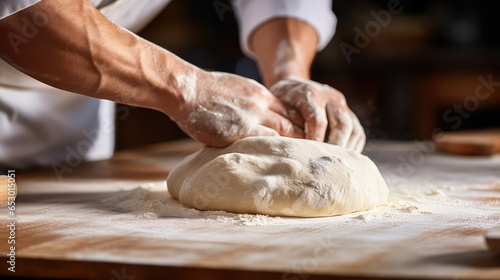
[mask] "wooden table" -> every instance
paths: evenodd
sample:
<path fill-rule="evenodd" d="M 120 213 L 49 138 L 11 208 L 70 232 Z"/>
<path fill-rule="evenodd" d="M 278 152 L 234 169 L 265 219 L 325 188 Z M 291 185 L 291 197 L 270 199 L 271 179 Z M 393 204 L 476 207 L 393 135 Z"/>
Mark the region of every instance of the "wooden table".
<path fill-rule="evenodd" d="M 390 203 L 373 211 L 334 217 L 310 219 L 274 219 L 275 223 L 259 226 L 247 226 L 205 216 L 164 215 L 160 217 L 145 217 L 129 211 L 112 209 L 102 200 L 126 194 L 138 186 L 164 180 L 171 169 L 186 155 L 200 148 L 199 144 L 189 141 L 181 141 L 152 146 L 144 149 L 120 152 L 111 160 L 79 164 L 59 180 L 51 168 L 16 172 L 19 188 L 16 213 L 16 273 L 8 272 L 6 263 L 8 250 L 6 224 L 0 230 L 1 276 L 94 279 L 256 279 L 378 279 L 382 278 L 401 279 L 500 279 L 500 257 L 487 250 L 483 237 L 484 231 L 500 220 L 500 157 L 466 158 L 439 154 L 430 146 L 424 143 L 376 143 L 368 145 L 365 151 L 378 165 L 391 190 Z M 6 221 L 7 209 L 2 208 L 2 224 Z"/>

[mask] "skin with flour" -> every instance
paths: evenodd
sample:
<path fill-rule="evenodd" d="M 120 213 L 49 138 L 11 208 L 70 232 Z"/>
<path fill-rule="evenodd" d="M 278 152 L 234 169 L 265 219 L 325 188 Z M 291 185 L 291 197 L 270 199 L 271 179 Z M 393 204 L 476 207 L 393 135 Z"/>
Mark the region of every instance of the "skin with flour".
<path fill-rule="evenodd" d="M 326 137 L 326 142 L 334 144 L 361 152 L 363 150 L 366 140 L 361 124 L 353 112 L 347 106 L 345 98 L 340 92 L 329 86 L 312 81 L 292 76 L 290 76 L 278 82 L 269 89 L 286 104 L 290 104 L 300 112 L 302 117 L 306 120 L 304 129 L 305 135 L 311 135 L 312 131 L 311 124 L 311 120 L 316 119 L 319 123 L 329 124 L 330 132 Z M 321 134 L 320 138 L 325 136 Z"/>
<path fill-rule="evenodd" d="M 190 72 L 180 77 L 178 83 L 189 97 L 185 99 L 178 113 L 171 117 L 184 131 L 196 139 L 204 139 L 203 142 L 211 146 L 224 146 L 246 136 L 274 136 L 287 135 L 297 138 L 305 137 L 300 126 L 303 122 L 299 115 L 293 108 L 283 106 L 275 102 L 275 97 L 260 84 L 252 80 L 230 74 L 217 72 L 207 72 L 203 73 Z M 224 139 L 226 141 L 221 144 L 220 139 Z M 289 120 L 281 116 L 288 116 Z"/>
<path fill-rule="evenodd" d="M 315 217 L 339 215 L 370 209 L 386 202 L 388 195 L 388 188 L 375 164 L 367 157 L 353 150 L 345 149 L 339 146 L 310 140 L 281 137 L 250 137 L 238 141 L 225 148 L 214 148 L 206 147 L 182 161 L 168 176 L 167 185 L 171 196 L 188 206 L 203 210 L 221 210 L 237 213 L 249 213 L 282 216 Z"/>
<path fill-rule="evenodd" d="M 275 139 L 257 138 L 243 139 L 224 149 L 206 148 L 183 161 L 167 178 L 170 194 L 186 205 L 203 210 L 225 210 L 230 212 L 309 217 L 338 215 L 370 209 L 386 201 L 388 189 L 376 166 L 367 158 L 355 152 L 363 149 L 365 142 L 364 132 L 357 118 L 347 106 L 344 96 L 338 90 L 309 80 L 309 70 L 316 50 L 317 40 L 315 31 L 305 23 L 292 19 L 278 19 L 266 23 L 250 37 L 250 47 L 258 60 L 264 83 L 276 97 L 296 110 L 300 115 L 293 113 L 286 114 L 297 124 L 304 123 L 304 136 L 308 139 L 323 141 L 328 127 L 331 133 L 327 138 L 329 142 L 352 150 L 317 142 L 284 138 Z"/>
<path fill-rule="evenodd" d="M 306 23 L 296 19 L 288 18 L 269 20 L 259 28 L 257 28 L 249 39 L 249 47 L 253 51 L 258 62 L 263 81 L 273 94 L 286 104 L 290 105 L 299 112 L 304 121 L 304 130 L 305 138 L 320 141 L 324 141 L 344 147 L 361 151 L 364 146 L 366 137 L 363 129 L 356 115 L 350 110 L 342 93 L 330 86 L 321 84 L 310 79 L 310 68 L 317 50 L 318 40 L 317 34 L 313 28 Z M 330 135 L 326 135 L 328 129 Z"/>
<path fill-rule="evenodd" d="M 329 137 L 329 141 L 340 146 L 361 150 L 364 142 L 364 132 L 356 118 L 342 100 L 343 95 L 332 88 L 322 87 L 310 80 L 309 71 L 318 46 L 318 36 L 313 28 L 300 20 L 288 18 L 278 18 L 264 23 L 255 29 L 248 39 L 248 44 L 258 62 L 265 86 L 273 89 L 273 92 L 251 80 L 229 74 L 208 72 L 188 63 L 171 53 L 117 26 L 105 18 L 88 0 L 45 0 L 0 20 L 0 37 L 8 38 L 9 34 L 22 34 L 25 19 L 32 19 L 38 15 L 48 19 L 46 23 L 28 43 L 20 44 L 17 49 L 8 44 L 0 44 L 0 58 L 19 70 L 37 80 L 60 89 L 96 98 L 106 99 L 126 104 L 159 110 L 173 119 L 188 135 L 207 145 L 222 147 L 248 136 L 282 136 L 303 138 L 324 141 L 327 128 L 340 137 Z M 280 99 L 282 84 L 303 84 L 294 94 L 295 103 Z M 291 76 L 301 78 L 290 81 Z"/>
<path fill-rule="evenodd" d="M 45 0 L 0 20 L 0 37 L 8 38 L 9 34 L 22 34 L 25 19 L 31 19 L 36 15 L 42 15 L 49 19 L 44 27 L 39 29 L 37 35 L 30 39 L 29 43 L 19 45 L 17 50 L 9 44 L 0 44 L 0 58 L 18 70 L 45 84 L 64 90 L 96 98 L 112 100 L 120 103 L 154 109 L 163 112 L 179 124 L 186 133 L 198 141 L 211 146 L 226 146 L 241 138 L 254 135 L 304 137 L 302 129 L 303 124 L 286 115 L 292 109 L 288 108 L 266 88 L 249 79 L 229 74 L 208 72 L 184 61 L 172 53 L 149 42 L 113 24 L 87 0 Z M 207 122 L 206 117 L 213 117 L 215 121 Z"/>

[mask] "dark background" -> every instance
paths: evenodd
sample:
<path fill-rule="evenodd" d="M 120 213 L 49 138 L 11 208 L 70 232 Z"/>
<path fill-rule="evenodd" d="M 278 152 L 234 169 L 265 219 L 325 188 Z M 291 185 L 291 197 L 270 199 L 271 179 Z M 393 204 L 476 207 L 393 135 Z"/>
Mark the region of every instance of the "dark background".
<path fill-rule="evenodd" d="M 479 76 L 500 82 L 500 42 L 498 18 L 500 7 L 499 1 L 401 1 L 402 13 L 390 14 L 390 18 L 381 23 L 373 14 L 387 14 L 389 1 L 344 1 L 333 1 L 333 9 L 338 19 L 336 34 L 328 46 L 317 56 L 312 69 L 312 79 L 331 85 L 344 93 L 351 108 L 358 116 L 365 129 L 368 139 L 428 139 L 435 129 L 452 130 L 492 127 L 500 127 L 500 90 L 494 89 L 485 100 L 480 100 L 475 96 L 476 88 L 480 85 Z M 234 73 L 259 80 L 259 76 L 255 62 L 243 55 L 239 47 L 237 23 L 231 10 L 223 10 L 230 1 L 214 0 L 175 0 L 156 18 L 139 35 L 165 48 L 201 68 Z M 128 110 L 127 114 L 117 115 L 117 150 L 187 137 L 168 117 L 159 112 L 141 108 L 128 108 L 118 104 L 120 110 Z M 346 58 L 340 47 L 348 45 L 360 50 Z M 362 45 L 354 43 L 359 29 L 369 37 Z M 489 93 L 483 88 L 481 94 Z"/>

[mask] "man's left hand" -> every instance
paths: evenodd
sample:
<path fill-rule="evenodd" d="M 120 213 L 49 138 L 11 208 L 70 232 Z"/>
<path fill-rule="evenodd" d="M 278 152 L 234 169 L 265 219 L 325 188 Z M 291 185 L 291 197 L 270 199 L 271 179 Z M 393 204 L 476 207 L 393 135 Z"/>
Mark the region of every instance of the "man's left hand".
<path fill-rule="evenodd" d="M 304 121 L 305 134 L 306 138 L 319 141 L 324 141 L 361 152 L 365 146 L 366 137 L 363 129 L 357 117 L 350 109 L 347 105 L 344 95 L 339 91 L 327 85 L 322 84 L 309 80 L 290 76 L 278 82 L 271 87 L 270 91 L 282 101 L 292 106 L 301 114 Z M 329 129 L 328 136 L 326 134 Z"/>

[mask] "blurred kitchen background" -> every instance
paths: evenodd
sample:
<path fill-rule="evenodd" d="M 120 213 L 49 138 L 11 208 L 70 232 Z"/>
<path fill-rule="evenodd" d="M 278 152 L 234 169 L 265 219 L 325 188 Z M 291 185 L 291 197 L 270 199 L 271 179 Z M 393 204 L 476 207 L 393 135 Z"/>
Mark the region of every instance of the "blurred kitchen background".
<path fill-rule="evenodd" d="M 367 0 L 363 1 L 333 0 L 333 9 L 338 19 L 337 30 L 333 40 L 316 58 L 312 71 L 312 79 L 331 85 L 344 93 L 351 108 L 358 116 L 370 140 L 395 139 L 399 140 L 428 139 L 436 129 L 446 131 L 479 128 L 500 127 L 500 42 L 498 18 L 500 1 L 400 1 L 402 11 L 383 21 L 375 15 L 387 15 L 389 1 Z M 175 0 L 150 24 L 141 32 L 141 36 L 173 52 L 184 59 L 204 69 L 229 72 L 260 80 L 255 62 L 243 55 L 239 47 L 237 23 L 231 10 L 226 10 L 231 1 L 217 0 Z M 168 117 L 157 111 L 118 105 L 116 150 L 139 147 L 149 144 L 187 137 Z M 368 37 L 367 41 L 357 40 L 360 30 Z M 488 86 L 480 78 L 494 80 Z"/>

